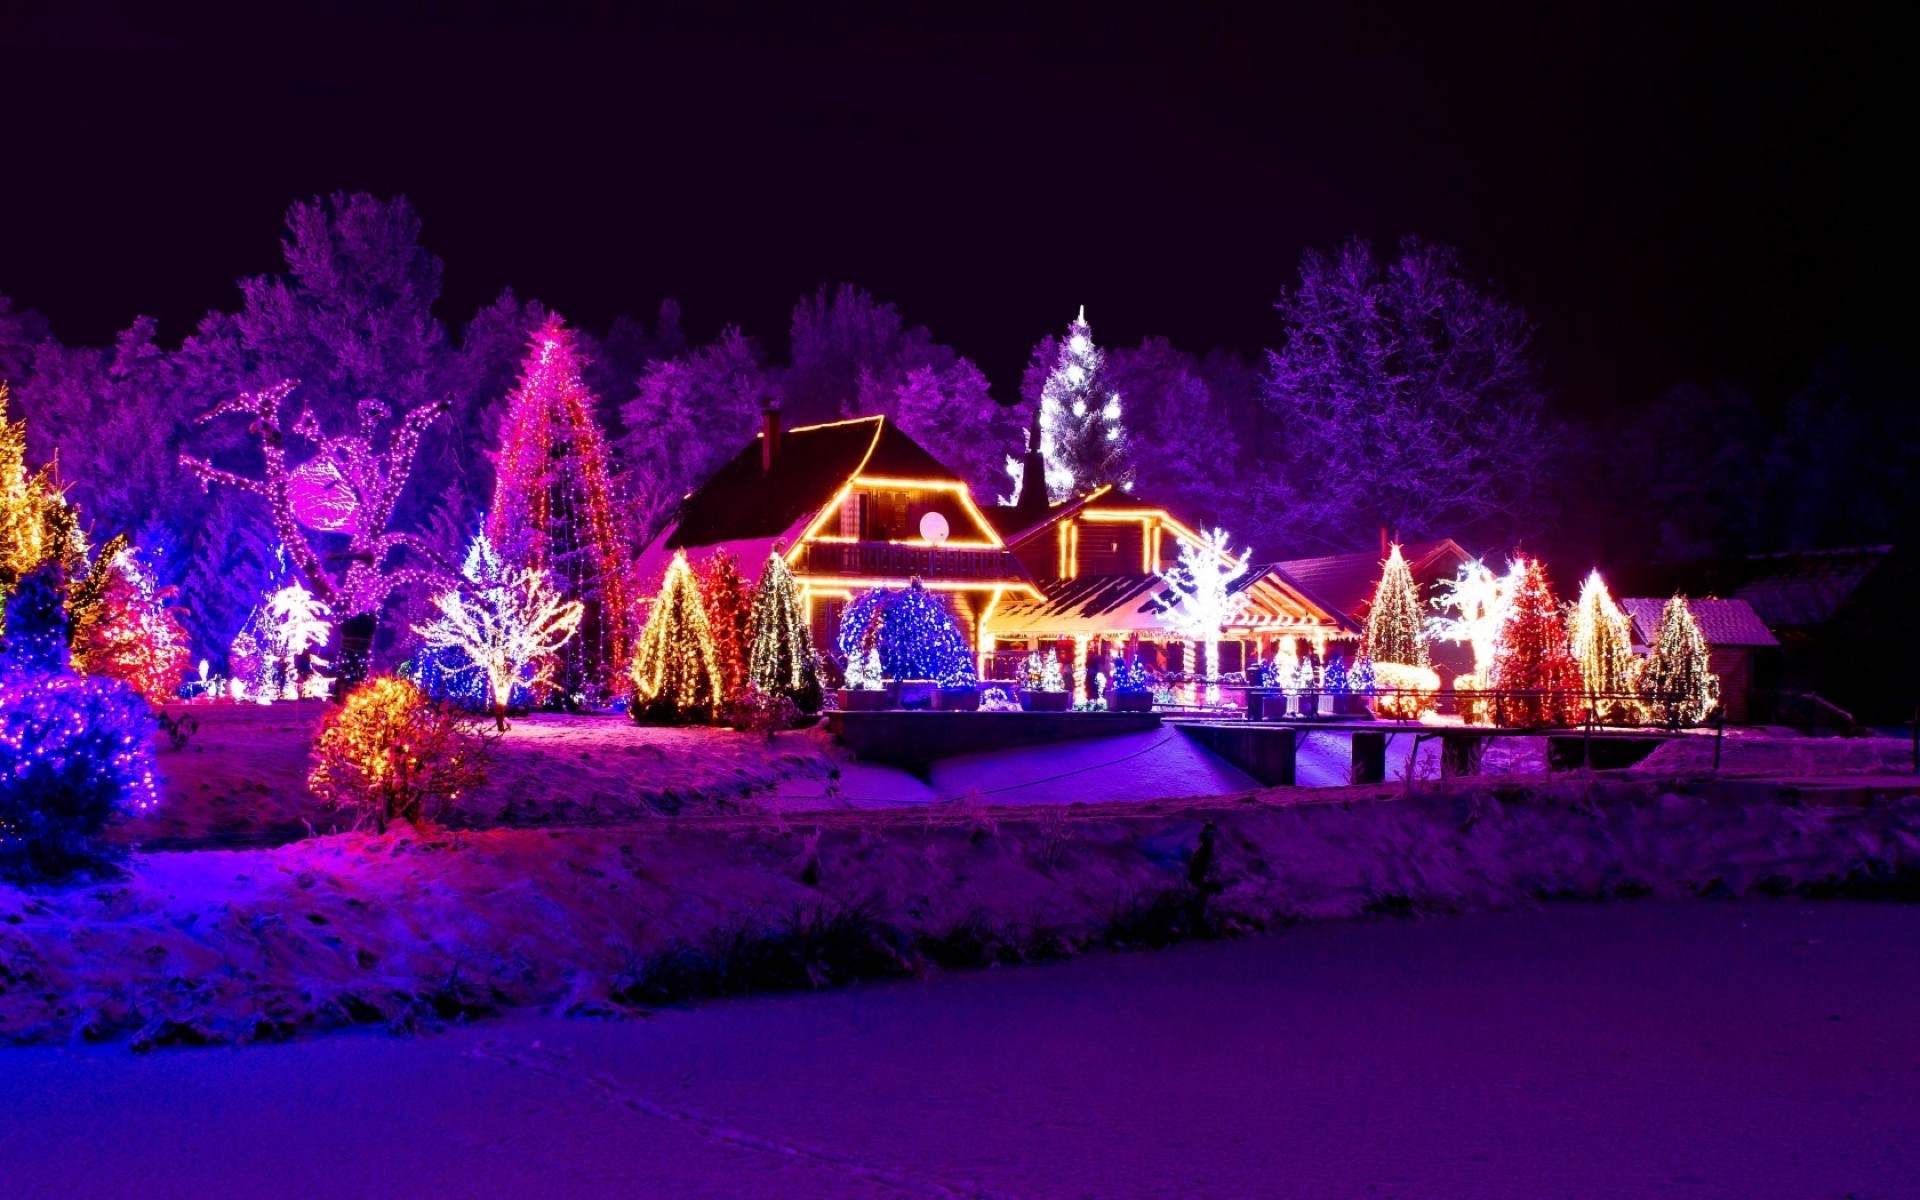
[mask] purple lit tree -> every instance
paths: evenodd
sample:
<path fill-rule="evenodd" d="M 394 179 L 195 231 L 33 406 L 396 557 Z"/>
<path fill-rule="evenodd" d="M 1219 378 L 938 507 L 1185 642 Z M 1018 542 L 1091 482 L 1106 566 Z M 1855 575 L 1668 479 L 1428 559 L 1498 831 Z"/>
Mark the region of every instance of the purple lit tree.
<path fill-rule="evenodd" d="M 1544 390 L 1532 351 L 1533 325 L 1522 310 L 1470 275 L 1456 250 L 1408 237 L 1390 262 L 1378 258 L 1368 243 L 1355 238 L 1331 256 L 1309 251 L 1302 260 L 1299 282 L 1276 305 L 1287 327 L 1284 344 L 1269 354 L 1267 402 L 1286 437 L 1280 468 L 1264 480 L 1266 509 L 1287 514 L 1286 528 L 1309 531 L 1338 550 L 1365 543 L 1383 526 L 1405 538 L 1449 535 L 1497 518 L 1513 529 L 1529 526 L 1557 436 L 1542 411 Z"/>

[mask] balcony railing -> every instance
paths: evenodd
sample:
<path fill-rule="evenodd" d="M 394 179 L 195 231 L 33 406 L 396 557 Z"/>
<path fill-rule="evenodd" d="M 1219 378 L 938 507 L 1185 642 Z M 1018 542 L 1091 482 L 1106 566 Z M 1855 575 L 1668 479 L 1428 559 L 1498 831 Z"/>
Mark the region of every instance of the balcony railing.
<path fill-rule="evenodd" d="M 990 548 L 918 546 L 860 542 L 809 542 L 803 560 L 806 572 L 818 575 L 847 574 L 899 578 L 915 576 L 930 579 L 970 579 L 995 580 L 1019 577 L 1009 550 Z"/>

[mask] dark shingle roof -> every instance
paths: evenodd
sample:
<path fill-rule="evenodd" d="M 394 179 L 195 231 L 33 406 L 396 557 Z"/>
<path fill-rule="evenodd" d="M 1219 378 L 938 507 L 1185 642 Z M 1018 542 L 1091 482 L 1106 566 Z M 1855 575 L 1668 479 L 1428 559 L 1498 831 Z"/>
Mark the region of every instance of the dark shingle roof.
<path fill-rule="evenodd" d="M 880 477 L 957 479 L 954 474 L 884 417 L 875 417 L 786 430 L 772 471 L 763 471 L 760 434 L 679 506 L 678 524 L 664 543 L 669 550 L 782 535 L 801 519 L 827 506 L 841 486 L 857 473 Z"/>
<path fill-rule="evenodd" d="M 1787 553 L 1749 558 L 1750 574 L 1735 591 L 1735 596 L 1747 602 L 1769 626 L 1817 626 L 1831 620 L 1890 554 L 1893 547 L 1884 545 L 1848 549 Z"/>
<path fill-rule="evenodd" d="M 1363 620 L 1383 568 L 1383 557 L 1375 550 L 1284 561 L 1276 564 L 1283 572 L 1322 603 L 1357 620 Z M 1402 553 L 1418 586 L 1424 589 L 1440 578 L 1451 578 L 1471 556 L 1449 538 L 1402 546 Z"/>
<path fill-rule="evenodd" d="M 1689 599 L 1688 606 L 1709 646 L 1722 647 L 1770 647 L 1780 644 L 1751 606 L 1743 599 Z M 1623 598 L 1618 602 L 1633 620 L 1635 644 L 1650 645 L 1657 635 L 1666 602 L 1664 598 Z"/>

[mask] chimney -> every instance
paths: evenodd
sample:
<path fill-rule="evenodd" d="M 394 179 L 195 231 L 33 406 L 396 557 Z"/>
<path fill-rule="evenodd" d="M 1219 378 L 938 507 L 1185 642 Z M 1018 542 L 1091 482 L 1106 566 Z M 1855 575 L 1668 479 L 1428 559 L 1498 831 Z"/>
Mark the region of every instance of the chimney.
<path fill-rule="evenodd" d="M 781 415 L 778 401 L 769 399 L 763 410 L 762 453 L 763 473 L 770 473 L 779 456 L 782 436 Z"/>

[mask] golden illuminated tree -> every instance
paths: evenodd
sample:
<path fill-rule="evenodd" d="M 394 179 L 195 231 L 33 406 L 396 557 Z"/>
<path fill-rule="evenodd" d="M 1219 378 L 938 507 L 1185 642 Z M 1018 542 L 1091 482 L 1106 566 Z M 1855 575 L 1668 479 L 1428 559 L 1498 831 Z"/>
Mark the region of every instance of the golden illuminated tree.
<path fill-rule="evenodd" d="M 1642 689 L 1660 719 L 1675 726 L 1701 723 L 1718 705 L 1720 696 L 1720 679 L 1709 668 L 1709 648 L 1684 597 L 1677 594 L 1664 605 L 1660 627 L 1642 674 Z"/>
<path fill-rule="evenodd" d="M 1639 707 L 1633 695 L 1637 687 L 1640 664 L 1632 652 L 1630 618 L 1612 598 L 1597 569 L 1586 578 L 1571 617 L 1570 642 L 1594 716 L 1601 721 L 1632 722 Z"/>
<path fill-rule="evenodd" d="M 429 650 L 456 650 L 464 656 L 468 669 L 482 672 L 498 730 L 506 730 L 506 714 L 515 686 L 526 685 L 537 699 L 551 684 L 554 655 L 573 637 L 581 622 L 583 603 L 564 600 L 555 590 L 546 569 L 511 565 L 503 561 L 483 531 L 471 546 L 464 568 L 467 587 L 448 590 L 432 597 L 441 617 L 428 625 L 416 627 Z"/>
<path fill-rule="evenodd" d="M 45 563 L 58 563 L 68 579 L 78 576 L 86 558 L 86 542 L 75 510 L 66 502 L 57 483 L 53 463 L 30 475 L 26 463 L 26 422 L 7 422 L 8 389 L 0 382 L 0 601 L 10 592 L 19 580 Z"/>
<path fill-rule="evenodd" d="M 432 700 L 411 682 L 391 676 L 372 678 L 349 692 L 341 707 L 326 714 L 312 751 L 309 788 L 317 798 L 383 830 L 391 820 L 405 820 L 420 826 L 484 781 L 491 743 L 471 722 Z"/>
<path fill-rule="evenodd" d="M 794 577 L 780 553 L 770 553 L 753 599 L 750 623 L 751 633 L 748 672 L 749 683 L 763 694 L 784 694 L 808 713 L 817 710 L 822 702 L 816 655 Z"/>
<path fill-rule="evenodd" d="M 651 605 L 632 668 L 633 698 L 629 708 L 636 720 L 659 723 L 710 719 L 724 696 L 717 649 L 709 628 L 699 588 L 683 550 L 671 560 L 660 590 Z"/>

